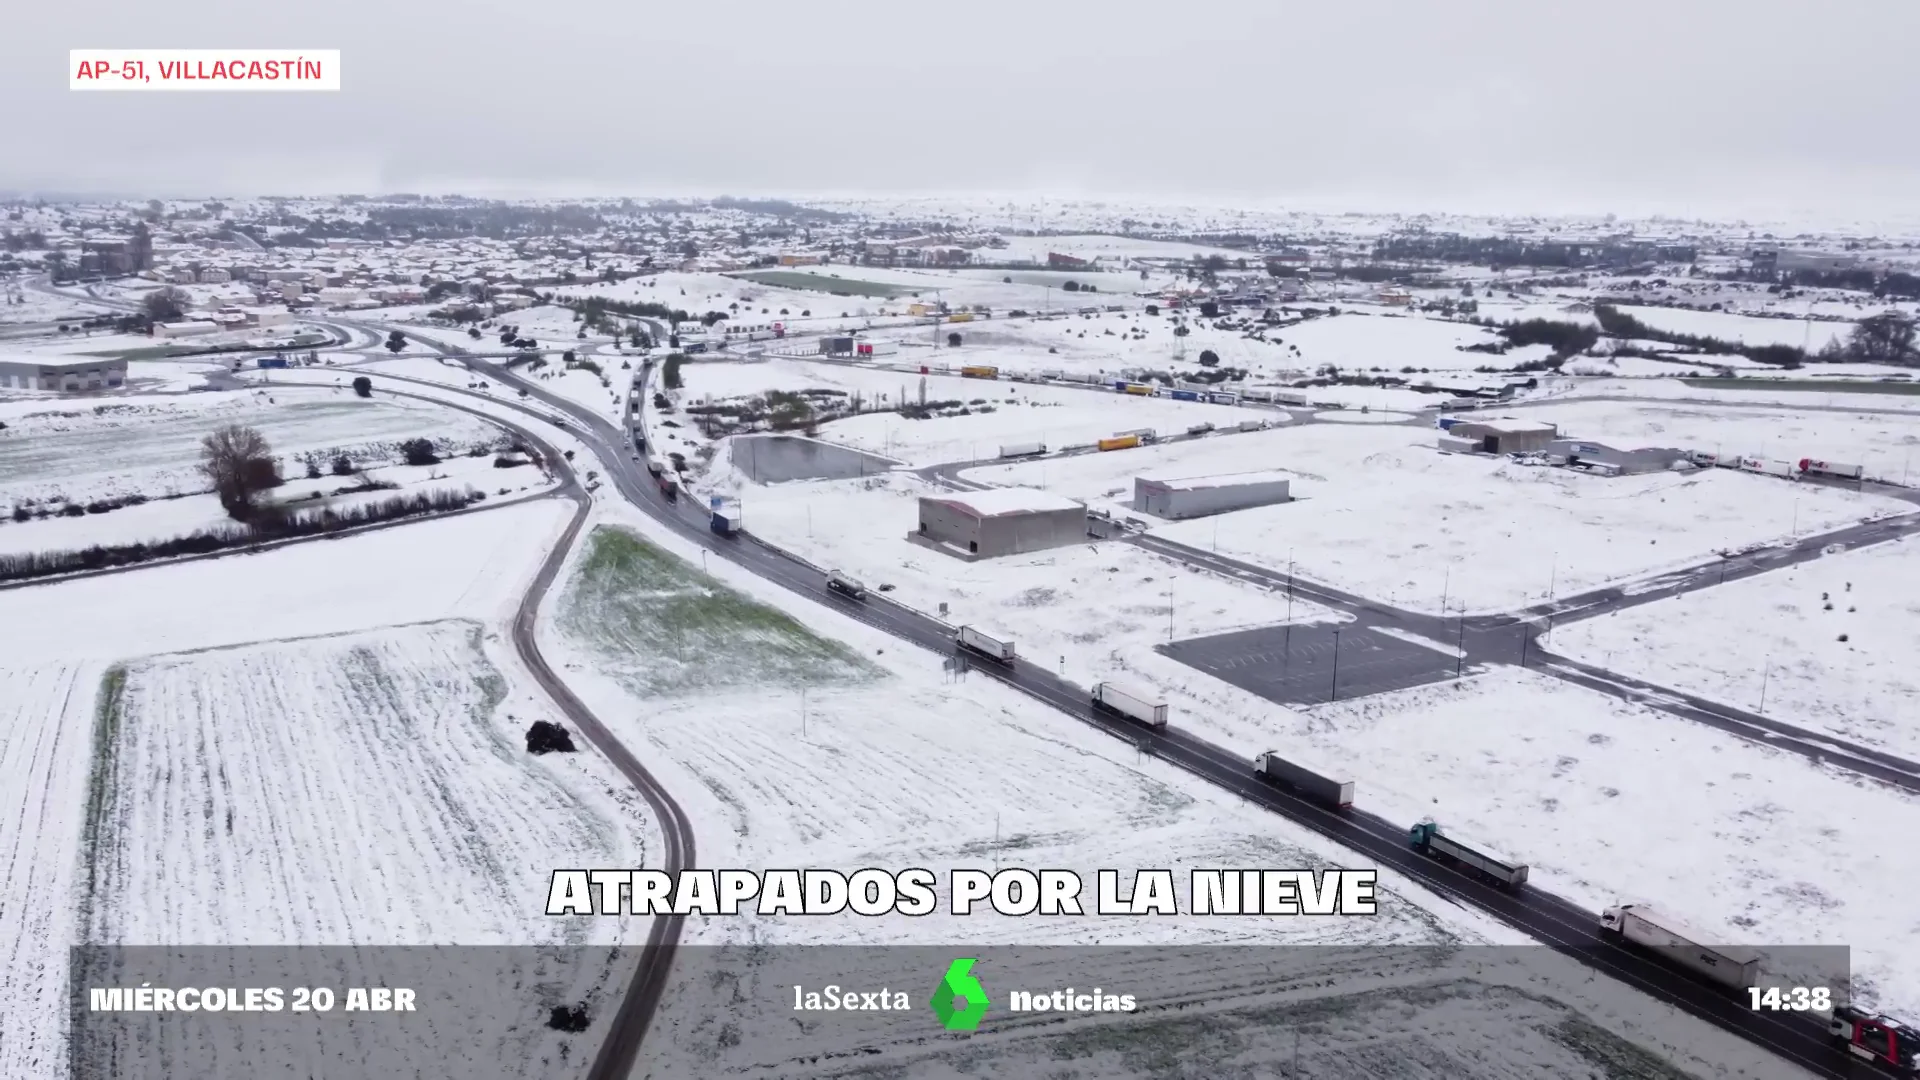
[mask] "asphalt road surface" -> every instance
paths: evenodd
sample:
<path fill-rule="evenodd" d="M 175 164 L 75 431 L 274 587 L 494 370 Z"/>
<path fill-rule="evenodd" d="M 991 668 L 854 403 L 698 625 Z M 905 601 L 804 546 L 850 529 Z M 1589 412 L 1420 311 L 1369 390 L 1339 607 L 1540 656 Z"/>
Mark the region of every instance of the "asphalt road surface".
<path fill-rule="evenodd" d="M 1285 704 L 1303 706 L 1404 689 L 1457 677 L 1464 669 L 1463 658 L 1366 627 L 1327 623 L 1304 624 L 1259 628 L 1183 640 L 1157 647 L 1157 651 L 1262 697 Z"/>
<path fill-rule="evenodd" d="M 1374 864 L 1401 871 L 1449 900 L 1490 913 L 1600 973 L 1727 1030 L 1820 1076 L 1859 1076 L 1852 1061 L 1828 1044 L 1823 1024 L 1808 1018 L 1751 1011 L 1743 997 L 1601 935 L 1595 913 L 1533 888 L 1510 893 L 1450 865 L 1418 854 L 1407 845 L 1405 827 L 1358 810 L 1335 811 L 1258 778 L 1250 760 L 1174 728 L 1155 732 L 1093 711 L 1084 690 L 1023 663 L 1005 667 L 978 661 L 971 670 L 1000 681 L 1171 764 L 1352 849 Z M 689 540 L 767 580 L 932 652 L 955 655 L 951 626 L 875 595 L 863 603 L 845 600 L 824 591 L 822 571 L 746 536 L 720 537 L 709 531 L 707 514 L 690 499 L 669 501 L 629 454 L 626 430 L 594 412 L 496 366 L 479 364 L 488 377 L 528 391 L 530 412 L 562 411 L 574 419 L 571 429 L 596 449 L 606 477 L 630 502 Z"/>

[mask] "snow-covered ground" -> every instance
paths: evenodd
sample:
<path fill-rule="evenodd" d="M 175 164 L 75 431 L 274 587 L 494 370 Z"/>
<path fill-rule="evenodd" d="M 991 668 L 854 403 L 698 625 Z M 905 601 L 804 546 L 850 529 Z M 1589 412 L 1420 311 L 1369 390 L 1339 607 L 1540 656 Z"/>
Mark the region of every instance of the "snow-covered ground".
<path fill-rule="evenodd" d="M 1676 379 L 1562 379 L 1552 381 L 1553 396 L 1574 399 L 1603 396 L 1653 399 L 1714 405 L 1725 404 L 1769 405 L 1799 410 L 1814 406 L 1878 412 L 1920 412 L 1920 393 L 1897 393 L 1854 391 L 1844 386 L 1839 390 L 1790 390 L 1769 386 L 1770 378 L 1752 378 L 1742 372 L 1739 385 L 1695 386 Z M 1820 380 L 1819 368 L 1807 367 L 1794 374 L 1809 380 Z"/>
<path fill-rule="evenodd" d="M 1887 839 L 1920 830 L 1920 801 L 1913 796 L 1533 672 L 1501 669 L 1464 680 L 1316 707 L 1286 718 L 1267 733 L 1275 744 L 1309 747 L 1319 757 L 1354 763 L 1357 804 L 1399 822 L 1432 817 L 1458 836 L 1531 865 L 1530 881 L 1595 909 L 1625 899 L 1654 903 L 1730 942 L 1755 945 L 1851 945 L 1855 993 L 1900 1016 L 1920 1011 L 1920 980 L 1908 962 L 1920 945 L 1905 860 L 1888 857 Z"/>
<path fill-rule="evenodd" d="M 308 479 L 301 473 L 262 499 L 262 505 L 279 505 L 296 512 L 329 509 L 337 511 L 398 497 L 475 491 L 494 499 L 525 497 L 551 488 L 554 479 L 537 467 L 496 468 L 494 453 L 450 458 L 436 465 L 392 465 L 364 468 L 349 476 L 333 475 L 323 462 L 321 479 Z M 89 547 L 163 540 L 233 523 L 214 493 L 206 492 L 124 506 L 106 513 L 71 516 L 57 513 L 22 522 L 0 517 L 0 554 L 77 550 Z M 370 482 L 396 486 L 363 491 L 349 490 Z"/>
<path fill-rule="evenodd" d="M 1907 757 L 1920 760 L 1920 680 L 1912 661 L 1920 652 L 1920 551 L 1910 539 L 1827 556 L 1753 577 L 1554 629 L 1552 648 L 1569 656 Z"/>
<path fill-rule="evenodd" d="M 567 938 L 566 924 L 535 917 L 556 852 L 592 859 L 633 859 L 653 844 L 621 780 L 592 751 L 530 763 L 512 744 L 532 719 L 553 717 L 498 631 L 569 515 L 560 503 L 539 503 L 259 554 L 1 592 L 0 772 L 9 778 L 0 807 L 0 859 L 14 867 L 0 923 L 0 1077 L 61 1075 L 68 948 L 83 931 L 70 896 L 79 886 L 90 789 L 98 715 L 114 716 L 114 811 L 92 829 L 116 854 L 88 901 L 101 940 L 209 944 L 232 942 L 430 943 L 526 941 L 536 931 Z M 126 669 L 119 711 L 102 714 L 101 689 L 113 667 Z M 454 809 L 493 823 L 473 832 L 449 828 Z M 213 805 L 212 831 L 179 827 L 182 812 L 198 820 Z M 499 867 L 490 881 L 475 871 L 491 857 Z M 445 885 L 421 889 L 422 874 Z"/>
<path fill-rule="evenodd" d="M 799 482 L 767 486 L 737 484 L 745 529 L 824 568 L 840 569 L 872 587 L 890 586 L 890 598 L 930 614 L 946 604 L 946 620 L 955 624 L 972 624 L 1017 638 L 1022 655 L 1053 670 L 1085 685 L 1113 676 L 1151 656 L 1153 646 L 1169 640 L 1255 627 L 1334 618 L 1326 609 L 1261 587 L 1200 572 L 1124 543 L 1085 544 L 969 563 L 909 542 L 905 536 L 917 527 L 919 497 L 965 497 L 906 473 L 860 480 Z"/>
<path fill-rule="evenodd" d="M 1295 556 L 1301 575 L 1409 608 L 1438 612 L 1442 598 L 1473 611 L 1506 609 L 1712 558 L 1716 551 L 1814 531 L 1907 508 L 1893 499 L 1720 470 L 1606 478 L 1470 455 L 1440 454 L 1427 430 L 1381 426 L 1316 425 L 973 470 L 966 478 L 998 485 L 1035 486 L 1101 505 L 1131 498 L 1132 477 L 1143 474 L 1211 475 L 1274 467 L 1294 474 L 1294 502 L 1155 527 L 1156 534 L 1274 568 Z"/>
<path fill-rule="evenodd" d="M 1708 406 L 1648 401 L 1570 403 L 1527 408 L 1526 418 L 1548 421 L 1579 437 L 1625 449 L 1644 447 L 1676 447 L 1729 455 L 1746 455 L 1794 461 L 1805 458 L 1862 465 L 1869 477 L 1900 483 L 1909 472 L 1916 450 L 1920 450 L 1920 413 L 1897 415 L 1767 407 Z"/>
<path fill-rule="evenodd" d="M 542 645 L 568 665 L 570 685 L 654 768 L 694 821 L 703 863 L 740 866 L 929 867 L 945 882 L 949 868 L 987 863 L 1077 869 L 1090 881 L 1098 867 L 1341 865 L 1339 849 L 1302 830 L 1246 808 L 1235 800 L 986 678 L 955 680 L 935 655 L 900 648 L 894 638 L 793 595 L 774 592 L 728 564 L 712 563 L 713 579 L 657 548 L 638 548 L 628 534 L 600 534 L 574 560 Z M 749 917 L 695 919 L 688 929 L 693 943 L 898 944 L 952 941 L 1040 943 L 1419 942 L 1515 939 L 1479 918 L 1426 910 L 1424 889 L 1384 873 L 1382 914 L 1339 918 L 1155 919 L 1152 924 L 1093 916 L 1042 921 L 948 913 L 857 919 Z"/>
<path fill-rule="evenodd" d="M 282 462 L 282 475 L 302 476 L 302 456 L 316 453 L 330 459 L 340 452 L 359 460 L 391 458 L 393 442 L 426 437 L 464 452 L 469 446 L 495 441 L 501 432 L 486 421 L 428 403 L 390 398 L 362 401 L 344 391 L 328 399 L 299 391 L 276 398 L 271 386 L 255 391 L 134 399 L 102 404 L 90 401 L 16 402 L 0 408 L 0 499 L 11 507 L 61 498 L 77 502 L 138 493 L 151 497 L 202 491 L 208 486 L 197 471 L 202 438 L 221 426 L 241 424 L 259 429 Z"/>
<path fill-rule="evenodd" d="M 755 362 L 690 362 L 682 366 L 681 403 L 690 405 L 773 390 L 836 389 L 882 405 L 916 401 L 924 381 L 926 401 L 958 401 L 973 411 L 968 415 L 912 420 L 891 412 L 865 414 L 821 425 L 820 438 L 916 465 L 995 457 L 1002 445 L 1039 441 L 1049 446 L 1088 445 L 1115 432 L 1147 427 L 1171 435 L 1203 422 L 1223 428 L 1245 420 L 1276 422 L 1283 416 L 1272 411 L 1103 392 L 1077 388 L 912 373 L 778 358 Z M 687 438 L 695 437 L 690 426 L 678 433 Z"/>
<path fill-rule="evenodd" d="M 695 823 L 703 861 L 732 866 L 928 866 L 943 881 L 954 866 L 1130 867 L 1212 865 L 1339 864 L 1338 850 L 1280 820 L 1247 811 L 1234 801 L 987 679 L 954 680 L 933 656 L 899 648 L 893 638 L 715 561 L 712 578 L 661 561 L 660 551 L 693 557 L 695 548 L 617 510 L 602 522 L 634 524 L 662 547 L 645 556 L 625 542 L 598 556 L 590 543 L 565 576 L 568 592 L 549 604 L 542 645 L 568 669 L 570 682 L 678 797 Z M 768 946 L 807 944 L 1089 944 L 1222 945 L 1512 940 L 1511 933 L 1445 904 L 1436 905 L 1421 889 L 1387 874 L 1382 914 L 1366 920 L 1269 918 L 1116 920 L 1096 917 L 1013 920 L 987 914 L 857 919 L 694 918 L 690 943 Z M 1743 1049 L 1618 989 L 1603 999 L 1585 971 L 1553 978 L 1518 976 L 1528 988 L 1711 1076 L 1761 1066 Z M 756 994 L 751 955 L 721 978 L 707 978 L 691 955 L 692 974 L 657 1019 L 654 1054 L 699 1056 L 706 1071 L 731 1072 L 728 1036 L 712 1027 L 709 998 Z M 1294 982 L 1226 963 L 1209 967 L 1210 979 L 1254 995 L 1319 996 Z M 1524 1058 L 1515 1076 L 1571 1067 L 1567 1060 L 1507 1038 L 1482 1059 Z M 842 1050 L 838 1026 L 803 1025 L 791 1033 L 794 1054 Z M 997 1048 L 990 1073 L 1030 1076 L 1023 1046 Z M 1199 992 L 1197 982 L 1155 984 L 1161 995 Z M 1490 968 L 1475 971 L 1476 982 L 1503 983 L 1510 977 Z M 1220 1021 L 1260 1043 L 1255 1030 L 1224 1016 Z M 1294 719 L 1282 713 L 1267 720 L 1269 730 Z M 1228 993 L 1219 1010 L 1246 1005 Z M 1220 955 L 1244 959 L 1254 954 L 1242 947 Z M 816 1069 L 796 1058 L 796 1076 Z"/>
<path fill-rule="evenodd" d="M 1659 306 L 1623 305 L 1619 310 L 1653 329 L 1665 332 L 1709 337 L 1754 346 L 1781 344 L 1805 348 L 1810 352 L 1818 352 L 1833 341 L 1845 339 L 1852 331 L 1854 323 L 1786 318 L 1770 318 Z"/>

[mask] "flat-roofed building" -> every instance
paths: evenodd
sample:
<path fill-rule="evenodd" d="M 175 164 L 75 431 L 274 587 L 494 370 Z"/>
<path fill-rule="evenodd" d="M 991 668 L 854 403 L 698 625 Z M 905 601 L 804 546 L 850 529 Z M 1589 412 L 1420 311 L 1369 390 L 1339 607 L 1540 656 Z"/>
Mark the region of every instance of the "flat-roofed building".
<path fill-rule="evenodd" d="M 1017 554 L 1085 542 L 1089 535 L 1087 506 L 1062 496 L 1030 488 L 995 488 L 919 499 L 919 524 L 908 539 L 964 557 L 983 558 Z"/>

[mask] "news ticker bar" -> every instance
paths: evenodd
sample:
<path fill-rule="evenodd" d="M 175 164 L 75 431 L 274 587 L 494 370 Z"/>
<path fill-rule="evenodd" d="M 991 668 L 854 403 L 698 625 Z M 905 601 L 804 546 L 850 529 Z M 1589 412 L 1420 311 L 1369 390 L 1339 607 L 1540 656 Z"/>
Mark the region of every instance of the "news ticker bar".
<path fill-rule="evenodd" d="M 339 50 L 234 49 L 158 50 L 152 49 L 72 49 L 69 61 L 70 90 L 90 91 L 337 91 L 341 89 L 341 54 Z"/>

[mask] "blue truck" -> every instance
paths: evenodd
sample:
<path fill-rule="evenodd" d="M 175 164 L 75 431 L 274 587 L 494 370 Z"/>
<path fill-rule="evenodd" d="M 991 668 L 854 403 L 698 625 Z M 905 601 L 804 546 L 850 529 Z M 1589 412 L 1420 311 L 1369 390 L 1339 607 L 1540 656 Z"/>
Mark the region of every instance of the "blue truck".
<path fill-rule="evenodd" d="M 710 528 L 713 533 L 723 536 L 733 536 L 738 533 L 740 525 L 740 512 L 736 509 L 726 509 L 716 508 L 711 511 Z"/>

